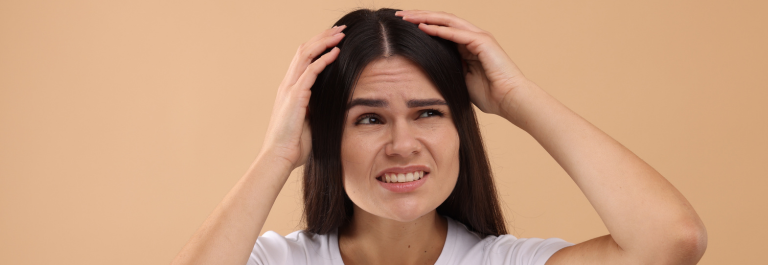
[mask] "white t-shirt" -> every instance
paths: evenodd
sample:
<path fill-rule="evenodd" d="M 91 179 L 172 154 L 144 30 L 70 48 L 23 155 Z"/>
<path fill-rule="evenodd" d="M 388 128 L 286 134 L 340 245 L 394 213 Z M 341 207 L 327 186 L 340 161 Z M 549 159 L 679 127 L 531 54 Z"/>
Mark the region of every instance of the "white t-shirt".
<path fill-rule="evenodd" d="M 518 239 L 512 235 L 490 236 L 483 238 L 467 229 L 466 226 L 450 218 L 446 218 L 448 222 L 448 227 L 446 241 L 439 257 L 434 265 L 473 264 L 544 265 L 547 260 L 556 252 L 562 248 L 574 245 L 558 238 L 543 239 L 539 238 L 524 238 Z M 317 235 L 310 237 L 302 230 L 291 233 L 284 237 L 272 231 L 268 231 L 258 238 L 248 261 L 247 265 L 267 264 L 271 265 L 280 264 L 307 264 L 330 265 L 343 265 L 338 245 L 338 239 L 337 230 L 325 235 Z"/>

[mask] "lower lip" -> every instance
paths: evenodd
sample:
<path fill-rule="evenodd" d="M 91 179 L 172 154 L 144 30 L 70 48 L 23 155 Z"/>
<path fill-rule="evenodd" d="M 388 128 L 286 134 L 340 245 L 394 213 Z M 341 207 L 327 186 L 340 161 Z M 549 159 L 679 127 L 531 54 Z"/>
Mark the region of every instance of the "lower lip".
<path fill-rule="evenodd" d="M 430 174 L 425 174 L 421 179 L 414 181 L 402 183 L 388 183 L 382 182 L 377 180 L 381 186 L 388 190 L 392 192 L 399 193 L 405 193 L 414 191 L 425 183 L 426 178 L 428 178 Z"/>

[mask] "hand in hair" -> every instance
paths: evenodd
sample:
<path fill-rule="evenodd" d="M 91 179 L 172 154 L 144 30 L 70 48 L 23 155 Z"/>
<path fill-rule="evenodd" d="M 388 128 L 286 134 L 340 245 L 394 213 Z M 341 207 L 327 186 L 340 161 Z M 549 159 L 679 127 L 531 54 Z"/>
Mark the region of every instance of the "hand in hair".
<path fill-rule="evenodd" d="M 311 140 L 309 127 L 306 117 L 310 95 L 310 90 L 318 75 L 326 66 L 335 60 L 339 53 L 339 48 L 335 47 L 344 36 L 342 31 L 346 26 L 341 26 L 329 29 L 311 39 L 299 47 L 283 80 L 280 84 L 261 153 L 268 152 L 272 155 L 283 159 L 290 164 L 292 169 L 304 164 L 311 148 Z M 318 57 L 324 51 L 334 46 L 328 53 Z"/>
<path fill-rule="evenodd" d="M 465 63 L 466 81 L 472 102 L 482 111 L 507 117 L 507 112 L 503 103 L 511 97 L 514 90 L 528 84 L 527 80 L 519 69 L 504 51 L 491 34 L 452 14 L 440 12 L 413 10 L 395 12 L 395 15 L 403 17 L 406 21 L 418 24 L 420 29 L 430 35 L 440 37 L 457 43 L 459 51 Z"/>
<path fill-rule="evenodd" d="M 490 34 L 451 14 L 425 11 L 406 11 L 395 14 L 412 23 L 418 23 L 421 30 L 432 36 L 436 36 L 457 43 L 467 66 L 466 80 L 472 102 L 483 111 L 500 115 L 527 132 L 541 144 L 570 176 L 588 199 L 604 223 L 610 234 L 599 237 L 559 250 L 546 263 L 550 265 L 561 264 L 697 264 L 707 247 L 707 233 L 703 223 L 691 205 L 679 191 L 657 171 L 617 141 L 568 108 L 531 81 L 527 80 Z"/>
<path fill-rule="evenodd" d="M 293 169 L 303 164 L 307 157 L 311 145 L 308 125 L 305 120 L 310 96 L 310 88 L 321 71 L 339 55 L 339 48 L 334 48 L 318 58 L 317 57 L 329 48 L 337 45 L 344 36 L 342 26 L 326 30 L 300 46 L 290 65 L 287 73 L 278 89 L 277 96 L 264 143 L 260 153 L 247 172 L 231 190 L 176 257 L 172 264 L 245 264 L 278 194 Z"/>

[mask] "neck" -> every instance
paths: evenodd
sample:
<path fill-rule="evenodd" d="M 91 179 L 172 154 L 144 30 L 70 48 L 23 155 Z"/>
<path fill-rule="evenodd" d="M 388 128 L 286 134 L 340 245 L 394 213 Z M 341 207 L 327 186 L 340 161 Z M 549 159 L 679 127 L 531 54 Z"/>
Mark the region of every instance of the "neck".
<path fill-rule="evenodd" d="M 435 210 L 415 220 L 407 222 L 400 222 L 373 215 L 355 206 L 352 220 L 347 226 L 339 228 L 339 247 L 344 264 L 434 264 L 439 256 L 445 243 L 447 234 L 447 220 L 437 214 Z"/>

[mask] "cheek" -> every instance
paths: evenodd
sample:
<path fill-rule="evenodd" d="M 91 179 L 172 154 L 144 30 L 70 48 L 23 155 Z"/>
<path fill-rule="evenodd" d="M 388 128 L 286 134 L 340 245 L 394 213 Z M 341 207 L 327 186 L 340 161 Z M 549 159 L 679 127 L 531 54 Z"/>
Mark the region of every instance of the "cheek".
<path fill-rule="evenodd" d="M 448 177 L 450 185 L 448 185 L 442 190 L 445 200 L 449 196 L 454 189 L 457 182 L 460 170 L 460 161 L 459 156 L 460 142 L 458 134 L 455 130 L 453 135 L 452 135 L 450 140 L 446 139 L 446 140 L 450 141 L 450 145 L 446 144 L 446 148 L 451 150 L 445 150 L 445 154 L 451 154 L 448 156 L 443 158 L 445 162 L 444 163 L 448 162 L 447 169 Z"/>
<path fill-rule="evenodd" d="M 453 144 L 449 145 L 445 145 L 451 150 L 445 150 L 445 154 L 450 154 L 450 157 L 445 158 L 450 165 L 449 171 L 454 181 L 458 178 L 460 164 L 459 157 L 460 142 L 458 134 L 455 130 L 452 136 L 451 134 L 451 138 L 449 141 Z M 453 190 L 453 187 L 450 188 Z"/>
<path fill-rule="evenodd" d="M 454 127 L 450 129 L 442 130 L 433 134 L 430 140 L 435 151 L 431 153 L 435 156 L 436 161 L 444 167 L 450 164 L 458 168 L 460 142 L 458 134 Z"/>
<path fill-rule="evenodd" d="M 459 174 L 459 154 L 460 142 L 458 133 L 452 124 L 439 129 L 441 130 L 432 130 L 429 136 L 424 138 L 429 144 L 430 153 L 440 173 L 439 175 L 447 181 L 441 183 L 439 190 L 442 192 L 448 191 L 449 194 L 452 191 Z"/>
<path fill-rule="evenodd" d="M 345 135 L 342 140 L 341 161 L 345 178 L 344 180 L 345 184 L 352 184 L 356 182 L 364 181 L 368 177 L 377 149 L 373 140 L 355 135 Z"/>

